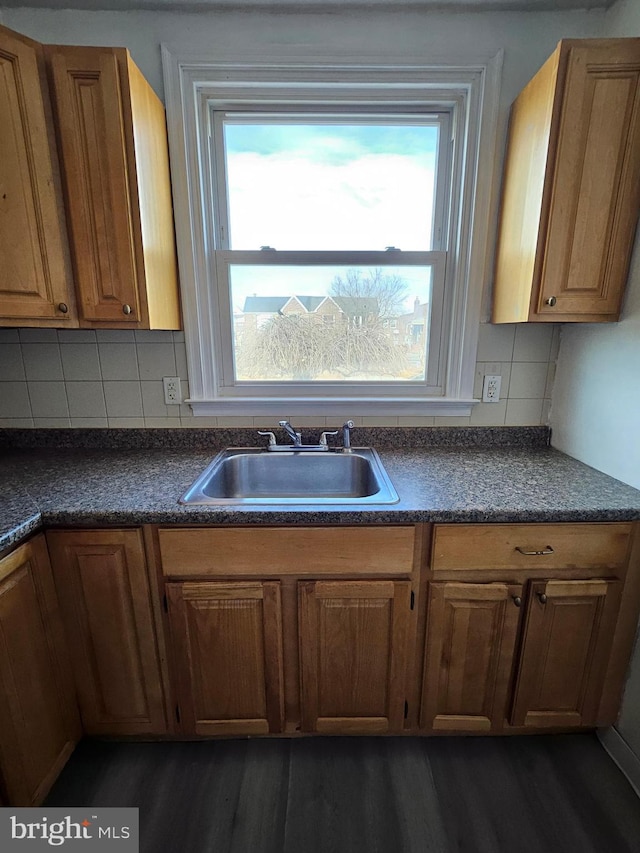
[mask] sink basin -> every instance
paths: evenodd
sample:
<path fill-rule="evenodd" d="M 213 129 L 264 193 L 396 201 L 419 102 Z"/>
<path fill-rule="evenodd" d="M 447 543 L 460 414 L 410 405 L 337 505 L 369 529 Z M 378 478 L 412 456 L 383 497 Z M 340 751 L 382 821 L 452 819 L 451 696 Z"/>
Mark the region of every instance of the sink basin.
<path fill-rule="evenodd" d="M 395 504 L 399 498 L 375 450 L 371 448 L 355 448 L 349 453 L 338 451 L 289 451 L 269 452 L 259 448 L 230 448 L 221 452 L 190 487 L 179 501 L 184 504 L 232 504 L 241 505 L 264 504 Z"/>

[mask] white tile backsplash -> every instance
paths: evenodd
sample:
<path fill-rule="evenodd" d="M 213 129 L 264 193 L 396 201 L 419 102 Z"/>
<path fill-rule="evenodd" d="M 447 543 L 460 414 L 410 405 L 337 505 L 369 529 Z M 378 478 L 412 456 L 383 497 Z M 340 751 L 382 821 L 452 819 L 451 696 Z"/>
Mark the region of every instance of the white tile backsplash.
<path fill-rule="evenodd" d="M 71 343 L 75 344 L 86 343 L 96 343 L 96 331 L 92 330 L 69 329 L 67 330 L 58 330 L 58 339 L 59 343 Z"/>
<path fill-rule="evenodd" d="M 139 381 L 105 381 L 103 385 L 106 405 L 106 413 L 109 418 L 143 418 L 142 394 Z"/>
<path fill-rule="evenodd" d="M 131 343 L 135 343 L 134 330 L 97 330 L 96 333 L 97 342 Z"/>
<path fill-rule="evenodd" d="M 173 343 L 162 342 L 158 343 L 136 343 L 140 380 L 154 380 L 161 379 L 166 376 L 176 376 L 176 366 L 175 351 Z"/>
<path fill-rule="evenodd" d="M 58 343 L 58 330 L 45 328 L 23 328 L 19 330 L 19 337 L 21 342 L 28 343 Z"/>
<path fill-rule="evenodd" d="M 154 418 L 160 417 L 165 418 L 169 417 L 168 408 L 164 401 L 164 389 L 161 381 L 144 381 L 140 383 L 142 394 L 143 413 L 145 418 L 153 417 Z"/>
<path fill-rule="evenodd" d="M 121 418 L 114 418 L 108 417 L 108 426 L 111 428 L 137 428 L 144 427 L 144 418 L 131 418 L 127 417 Z"/>
<path fill-rule="evenodd" d="M 107 418 L 91 417 L 85 418 L 71 418 L 71 426 L 74 428 L 104 428 L 108 427 L 108 422 Z"/>
<path fill-rule="evenodd" d="M 97 343 L 70 343 L 66 345 L 60 346 L 60 350 L 64 379 L 68 381 L 93 380 L 102 381 L 102 374 L 98 354 Z"/>
<path fill-rule="evenodd" d="M 0 343 L 0 382 L 11 381 L 25 381 L 25 373 L 21 347 L 19 343 Z"/>
<path fill-rule="evenodd" d="M 513 362 L 522 362 L 549 361 L 554 326 L 550 324 L 517 324 L 515 334 L 513 357 Z"/>
<path fill-rule="evenodd" d="M 138 380 L 139 376 L 137 351 L 135 343 L 99 342 L 98 351 L 103 381 L 114 381 Z"/>
<path fill-rule="evenodd" d="M 24 418 L 31 417 L 32 413 L 28 388 L 26 382 L 0 382 L 0 418 Z"/>
<path fill-rule="evenodd" d="M 103 382 L 81 381 L 79 382 L 67 382 L 66 387 L 70 418 L 106 418 L 106 410 Z"/>
<path fill-rule="evenodd" d="M 161 377 L 180 376 L 184 399 L 189 392 L 184 332 L 113 330 L 0 329 L 0 426 L 105 426 L 122 428 L 176 426 L 194 428 L 244 426 L 273 427 L 277 418 L 249 416 L 193 418 L 189 404 L 166 406 Z M 486 425 L 512 425 L 546 423 L 553 383 L 560 331 L 557 325 L 509 324 L 501 325 L 481 324 L 479 332 L 479 344 L 474 386 L 474 397 L 480 398 L 484 374 L 501 375 L 501 398 L 498 404 L 476 404 L 470 417 L 354 416 L 355 425 L 377 426 Z M 295 418 L 302 427 L 327 425 L 330 429 L 343 422 L 344 416 L 325 412 L 321 417 Z"/>
<path fill-rule="evenodd" d="M 541 423 L 543 399 L 509 399 L 507 402 L 505 423 L 511 425 L 536 425 Z"/>
<path fill-rule="evenodd" d="M 60 380 L 64 379 L 59 345 L 57 341 L 48 343 L 23 343 L 21 347 L 25 372 L 27 381 L 43 381 Z"/>
<path fill-rule="evenodd" d="M 65 383 L 60 381 L 37 381 L 28 383 L 28 393 L 31 403 L 31 415 L 35 418 L 60 418 L 69 417 L 69 410 L 67 402 L 67 396 Z"/>
<path fill-rule="evenodd" d="M 514 362 L 512 366 L 508 397 L 516 399 L 544 399 L 548 367 L 548 362 Z"/>
<path fill-rule="evenodd" d="M 494 362 L 512 362 L 515 331 L 515 324 L 502 324 L 498 325 L 482 324 L 480 327 L 477 357 L 477 361 Z"/>

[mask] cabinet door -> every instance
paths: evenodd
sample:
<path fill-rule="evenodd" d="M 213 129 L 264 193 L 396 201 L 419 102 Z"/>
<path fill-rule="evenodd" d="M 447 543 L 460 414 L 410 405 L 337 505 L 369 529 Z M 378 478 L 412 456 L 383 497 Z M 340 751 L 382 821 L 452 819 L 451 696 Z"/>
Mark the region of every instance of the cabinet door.
<path fill-rule="evenodd" d="M 51 122 L 41 45 L 0 26 L 0 321 L 3 325 L 12 324 L 76 326 L 66 234 L 57 169 L 57 157 Z"/>
<path fill-rule="evenodd" d="M 278 582 L 194 582 L 167 585 L 167 591 L 181 727 L 184 733 L 203 735 L 230 734 L 263 734 L 282 731 L 284 712 L 282 639 L 280 586 Z"/>
<path fill-rule="evenodd" d="M 550 319 L 567 315 L 609 315 L 609 319 L 617 319 L 627 274 L 640 201 L 640 40 L 620 39 L 594 44 L 569 42 L 561 113 L 558 120 L 557 146 L 549 188 L 550 210 L 546 229 L 540 293 L 533 310 Z M 546 302 L 553 297 L 556 301 L 550 306 Z"/>
<path fill-rule="evenodd" d="M 299 633 L 302 699 L 302 725 L 304 730 L 331 733 L 401 731 L 404 723 L 411 585 L 408 581 L 324 581 L 299 583 Z"/>
<path fill-rule="evenodd" d="M 595 724 L 600 695 L 620 601 L 621 582 L 596 579 L 580 581 L 544 581 L 531 583 L 511 723 L 518 726 L 545 727 L 589 726 Z"/>
<path fill-rule="evenodd" d="M 123 99 L 123 88 L 126 84 L 126 51 L 107 48 L 57 47 L 46 48 L 51 74 L 75 271 L 79 289 L 79 310 L 82 321 L 103 321 L 124 326 L 139 323 L 141 318 L 140 287 L 144 275 L 140 242 L 140 228 L 132 134 Z"/>
<path fill-rule="evenodd" d="M 502 583 L 476 583 L 436 582 L 430 584 L 427 623 L 427 634 L 420 723 L 422 728 L 432 728 L 436 730 L 481 731 L 500 730 L 503 724 L 522 599 L 522 586 Z"/>
<path fill-rule="evenodd" d="M 166 731 L 163 694 L 144 550 L 141 533 L 137 530 L 52 531 L 48 535 L 52 563 L 69 641 L 84 729 L 89 734 L 131 734 L 162 733 Z"/>
<path fill-rule="evenodd" d="M 66 665 L 67 656 L 61 620 L 44 538 L 40 535 L 0 561 L 0 772 L 9 801 L 18 807 L 38 804 L 44 797 L 68 758 L 81 734 L 72 679 Z"/>

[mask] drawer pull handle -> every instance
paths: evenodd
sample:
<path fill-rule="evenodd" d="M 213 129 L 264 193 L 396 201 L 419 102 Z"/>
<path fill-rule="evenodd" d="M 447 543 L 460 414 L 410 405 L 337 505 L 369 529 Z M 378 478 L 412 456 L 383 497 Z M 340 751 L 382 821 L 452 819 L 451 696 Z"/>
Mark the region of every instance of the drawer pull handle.
<path fill-rule="evenodd" d="M 543 605 L 547 603 L 547 595 L 544 593 L 537 593 L 538 597 L 541 604 L 543 604 Z"/>
<path fill-rule="evenodd" d="M 522 599 L 520 596 L 514 595 L 513 597 L 512 595 L 513 602 L 516 607 L 520 607 L 522 603 Z"/>
<path fill-rule="evenodd" d="M 124 314 L 129 316 L 132 312 L 131 306 L 127 304 L 124 304 L 122 308 Z"/>
<path fill-rule="evenodd" d="M 517 545 L 515 550 L 523 555 L 528 556 L 536 556 L 549 555 L 554 553 L 554 550 L 551 546 L 547 545 L 545 549 L 541 550 L 527 550 Z"/>

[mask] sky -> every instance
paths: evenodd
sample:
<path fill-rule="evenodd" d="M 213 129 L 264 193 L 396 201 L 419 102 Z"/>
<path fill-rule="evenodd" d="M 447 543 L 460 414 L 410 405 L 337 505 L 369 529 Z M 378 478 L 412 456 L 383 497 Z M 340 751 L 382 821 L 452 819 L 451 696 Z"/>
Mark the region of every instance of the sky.
<path fill-rule="evenodd" d="M 434 125 L 347 125 L 225 124 L 225 140 L 231 239 L 231 249 L 256 249 L 265 244 L 281 250 L 383 250 L 391 244 L 405 250 L 430 250 L 433 192 L 438 129 Z"/>
<path fill-rule="evenodd" d="M 257 123 L 255 119 L 245 123 L 225 122 L 225 141 L 231 249 L 257 250 L 264 244 L 280 250 L 361 250 L 382 251 L 390 244 L 406 251 L 427 251 L 431 249 L 432 207 L 438 133 L 437 125 L 401 123 L 352 123 L 298 124 L 272 122 Z M 233 308 L 242 308 L 246 295 L 282 295 L 291 293 L 323 295 L 340 269 L 333 267 L 281 268 L 240 266 L 233 268 Z M 422 303 L 429 299 L 429 270 L 404 267 L 391 270 L 408 280 L 408 311 L 417 295 Z"/>

